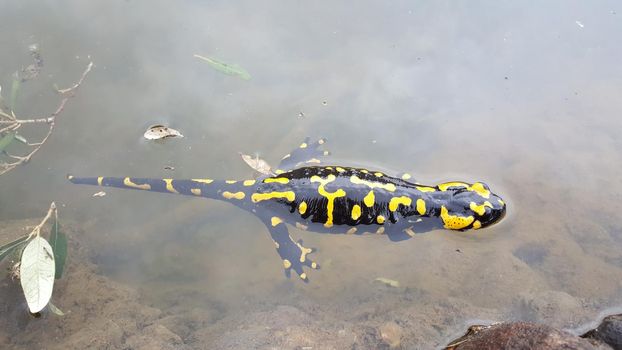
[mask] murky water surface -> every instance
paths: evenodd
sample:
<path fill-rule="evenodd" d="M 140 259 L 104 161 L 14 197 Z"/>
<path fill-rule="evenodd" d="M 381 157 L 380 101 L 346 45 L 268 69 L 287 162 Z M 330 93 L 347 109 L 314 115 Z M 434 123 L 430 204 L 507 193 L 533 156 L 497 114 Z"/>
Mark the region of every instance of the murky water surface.
<path fill-rule="evenodd" d="M 32 162 L 0 178 L 0 220 L 40 217 L 52 199 L 61 205 L 61 216 L 83 230 L 79 240 L 90 250 L 101 275 L 139 290 L 142 302 L 167 314 L 196 312 L 216 315 L 196 333 L 204 335 L 200 343 L 185 339 L 191 347 L 258 348 L 250 333 L 236 332 L 228 325 L 243 327 L 260 312 L 280 314 L 285 306 L 303 310 L 324 328 L 327 343 L 344 332 L 395 321 L 403 330 L 402 345 L 407 348 L 437 347 L 477 320 L 535 320 L 574 330 L 622 301 L 621 142 L 622 81 L 621 58 L 622 9 L 617 2 L 552 1 L 529 7 L 513 2 L 419 2 L 407 1 L 342 3 L 309 1 L 181 1 L 122 1 L 5 1 L 0 7 L 0 83 L 6 96 L 13 71 L 29 63 L 28 44 L 39 43 L 45 64 L 40 78 L 24 86 L 16 110 L 23 117 L 49 114 L 58 102 L 51 85 L 70 86 L 92 59 L 94 69 L 58 121 L 54 135 Z M 307 136 L 327 138 L 333 164 L 364 166 L 394 174 L 406 170 L 423 184 L 449 180 L 484 181 L 508 202 L 508 216 L 498 225 L 475 233 L 431 232 L 397 244 L 381 236 L 329 236 L 292 229 L 291 235 L 318 249 L 314 256 L 324 269 L 310 272 L 310 284 L 284 278 L 281 264 L 265 227 L 255 217 L 224 203 L 185 197 L 109 189 L 105 198 L 90 197 L 100 189 L 69 185 L 64 175 L 245 179 L 253 173 L 240 159 L 237 152 L 256 154 L 274 163 Z M 146 142 L 140 137 L 148 125 L 163 122 L 182 131 L 186 137 L 163 143 Z M 212 56 L 244 67 L 253 77 L 248 81 L 222 74 L 192 55 Z M 373 282 L 378 276 L 399 281 L 399 289 Z M 290 347 L 306 345 L 303 337 Z M 287 321 L 279 327 L 298 326 Z"/>

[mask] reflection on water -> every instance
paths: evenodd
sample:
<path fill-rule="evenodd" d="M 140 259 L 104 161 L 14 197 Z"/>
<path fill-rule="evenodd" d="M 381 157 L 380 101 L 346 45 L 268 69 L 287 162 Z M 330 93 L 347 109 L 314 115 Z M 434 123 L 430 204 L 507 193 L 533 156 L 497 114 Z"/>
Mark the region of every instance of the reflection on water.
<path fill-rule="evenodd" d="M 622 50 L 614 39 L 621 28 L 619 3 L 611 1 L 597 4 L 561 1 L 530 8 L 511 3 L 400 2 L 364 2 L 355 6 L 313 2 L 184 2 L 93 1 L 27 2 L 3 4 L 0 61 L 0 85 L 7 87 L 13 71 L 25 62 L 28 44 L 39 43 L 46 64 L 39 80 L 23 90 L 17 111 L 25 115 L 43 115 L 53 107 L 52 83 L 67 84 L 74 81 L 90 58 L 97 65 L 61 118 L 52 139 L 30 164 L 2 177 L 0 191 L 0 220 L 38 216 L 51 199 L 63 204 L 62 215 L 84 226 L 83 242 L 95 252 L 95 261 L 105 275 L 139 289 L 146 303 L 167 312 L 203 309 L 217 315 L 200 332 L 210 344 L 233 348 L 231 339 L 253 338 L 250 333 L 220 332 L 228 326 L 263 321 L 261 311 L 271 311 L 294 323 L 302 309 L 311 320 L 304 324 L 329 324 L 327 339 L 337 339 L 339 328 L 349 332 L 357 322 L 371 326 L 392 320 L 405 329 L 403 345 L 417 349 L 437 345 L 457 334 L 469 320 L 536 319 L 572 329 L 621 301 L 622 275 L 619 165 L 622 160 L 618 93 L 622 82 L 619 66 Z M 68 185 L 64 174 L 152 177 L 248 178 L 251 174 L 236 152 L 256 153 L 274 163 L 307 135 L 328 137 L 334 163 L 365 166 L 393 173 L 410 170 L 423 184 L 448 180 L 485 181 L 508 201 L 509 214 L 499 225 L 474 233 L 432 232 L 398 244 L 377 236 L 350 237 L 318 235 L 293 229 L 292 235 L 319 249 L 315 257 L 324 268 L 310 274 L 311 284 L 285 280 L 267 231 L 257 219 L 226 204 L 172 196 L 109 189 L 105 198 L 91 198 L 92 189 Z M 161 144 L 140 140 L 146 126 L 161 122 L 180 130 L 186 137 Z M 210 55 L 245 68 L 253 78 L 247 81 L 220 73 L 192 55 Z M 400 281 L 399 290 L 373 283 L 377 276 Z"/>

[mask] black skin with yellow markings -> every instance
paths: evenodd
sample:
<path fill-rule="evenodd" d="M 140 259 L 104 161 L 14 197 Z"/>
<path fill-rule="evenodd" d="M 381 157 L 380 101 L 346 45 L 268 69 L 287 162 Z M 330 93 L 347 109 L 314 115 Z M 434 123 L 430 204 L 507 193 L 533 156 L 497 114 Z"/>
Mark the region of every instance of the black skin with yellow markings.
<path fill-rule="evenodd" d="M 195 179 L 180 180 L 164 179 L 100 177 L 83 178 L 68 176 L 71 183 L 106 186 L 203 197 L 227 201 L 258 216 L 269 230 L 288 276 L 293 269 L 303 281 L 309 281 L 303 267 L 315 269 L 320 267 L 308 257 L 312 250 L 293 240 L 288 231 L 286 223 L 306 230 L 322 233 L 362 234 L 366 233 L 385 234 L 393 241 L 408 239 L 419 233 L 441 228 L 461 231 L 489 226 L 504 218 L 507 205 L 483 183 L 448 182 L 433 186 L 427 186 L 408 181 L 409 176 L 393 177 L 377 171 L 349 167 L 317 165 L 328 152 L 319 149 L 324 142 L 323 138 L 311 144 L 307 139 L 295 150 L 284 157 L 276 171 L 278 175 L 251 180 L 235 181 L 229 180 Z"/>

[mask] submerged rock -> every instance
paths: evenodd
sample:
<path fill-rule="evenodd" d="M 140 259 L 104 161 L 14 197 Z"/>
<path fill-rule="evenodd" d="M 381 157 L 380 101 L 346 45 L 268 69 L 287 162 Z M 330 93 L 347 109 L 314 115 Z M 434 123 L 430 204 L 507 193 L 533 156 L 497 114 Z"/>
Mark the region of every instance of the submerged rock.
<path fill-rule="evenodd" d="M 487 326 L 476 326 L 470 327 L 466 335 L 450 343 L 445 349 L 448 350 L 489 350 L 506 349 L 510 350 L 514 349 L 547 350 L 559 349 L 572 350 L 600 350 L 611 349 L 606 345 L 595 344 L 585 339 L 580 338 L 569 333 L 544 325 L 521 322 L 514 323 L 504 323 Z"/>
<path fill-rule="evenodd" d="M 606 317 L 597 328 L 590 331 L 580 337 L 597 340 L 605 343 L 609 345 L 615 350 L 622 349 L 622 314 Z"/>
<path fill-rule="evenodd" d="M 387 322 L 379 327 L 380 334 L 383 341 L 391 348 L 396 348 L 400 346 L 403 331 L 401 327 L 397 323 L 393 322 Z"/>

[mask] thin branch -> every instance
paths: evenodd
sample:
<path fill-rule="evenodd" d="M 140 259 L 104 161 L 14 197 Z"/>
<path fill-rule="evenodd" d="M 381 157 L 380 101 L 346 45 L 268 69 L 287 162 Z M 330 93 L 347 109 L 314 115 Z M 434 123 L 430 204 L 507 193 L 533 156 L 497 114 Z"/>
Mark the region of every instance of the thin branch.
<path fill-rule="evenodd" d="M 21 164 L 27 163 L 49 138 L 54 130 L 56 117 L 62 113 L 68 100 L 74 96 L 76 91 L 83 82 L 87 75 L 91 70 L 93 66 L 93 62 L 90 62 L 78 81 L 70 88 L 57 90 L 63 97 L 56 110 L 49 117 L 28 119 L 17 119 L 14 114 L 12 116 L 2 112 L 1 116 L 5 118 L 11 118 L 11 120 L 0 120 L 0 125 L 5 124 L 9 124 L 9 126 L 0 129 L 0 133 L 8 131 L 15 131 L 24 124 L 41 123 L 46 123 L 49 125 L 47 134 L 45 136 L 40 142 L 28 143 L 28 146 L 35 147 L 31 152 L 24 156 L 9 156 L 15 159 L 20 159 L 16 162 L 12 163 L 5 163 L 1 164 L 0 175 L 1 175 L 13 169 L 17 166 Z"/>
<path fill-rule="evenodd" d="M 46 215 L 39 225 L 35 226 L 34 228 L 28 236 L 28 240 L 32 238 L 34 236 L 39 236 L 40 234 L 41 229 L 47 221 L 48 221 L 52 214 L 54 212 L 57 218 L 57 209 L 55 203 L 56 202 L 52 202 L 48 211 Z"/>

